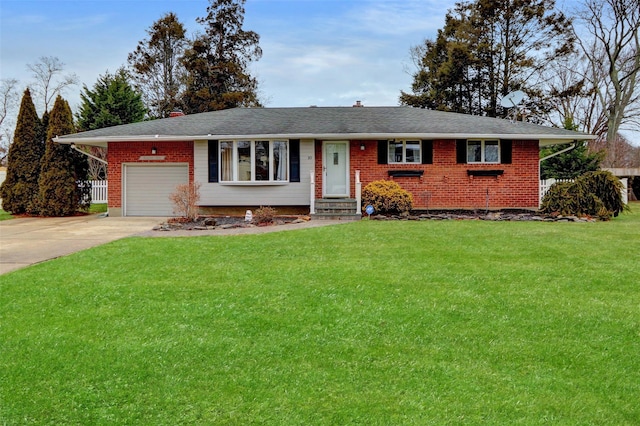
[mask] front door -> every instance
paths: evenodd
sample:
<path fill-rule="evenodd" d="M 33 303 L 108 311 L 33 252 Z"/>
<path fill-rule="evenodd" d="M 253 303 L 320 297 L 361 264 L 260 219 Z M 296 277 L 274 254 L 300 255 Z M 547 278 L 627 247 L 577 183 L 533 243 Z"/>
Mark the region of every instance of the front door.
<path fill-rule="evenodd" d="M 349 142 L 345 141 L 325 141 L 323 145 L 323 197 L 349 197 L 350 190 L 349 185 Z"/>

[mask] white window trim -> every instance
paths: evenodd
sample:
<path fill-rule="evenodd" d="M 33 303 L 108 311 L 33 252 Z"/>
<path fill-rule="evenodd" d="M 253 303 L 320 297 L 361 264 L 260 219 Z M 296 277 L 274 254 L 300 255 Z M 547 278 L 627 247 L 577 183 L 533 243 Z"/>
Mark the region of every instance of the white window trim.
<path fill-rule="evenodd" d="M 387 157 L 389 157 L 389 148 L 391 143 L 402 143 L 402 161 L 391 161 L 391 159 L 387 158 L 388 164 L 422 164 L 422 149 L 423 149 L 421 140 L 389 140 L 387 143 Z M 416 142 L 418 145 L 418 156 L 417 154 L 418 161 L 410 162 L 406 162 L 407 152 L 407 142 Z"/>
<path fill-rule="evenodd" d="M 501 144 L 499 139 L 468 139 L 466 145 L 466 155 L 468 164 L 501 164 Z M 469 161 L 469 151 L 468 153 L 469 142 L 481 142 L 481 161 Z M 497 161 L 485 161 L 486 146 L 486 142 L 497 142 L 498 156 Z"/>
<path fill-rule="evenodd" d="M 288 139 L 257 139 L 255 140 L 220 140 L 218 150 L 218 183 L 225 185 L 283 185 L 289 183 L 290 174 L 289 165 L 290 147 Z M 256 180 L 255 177 L 255 148 L 257 142 L 269 142 L 269 180 Z M 273 179 L 273 172 L 272 168 L 274 165 L 274 142 L 286 142 L 287 151 L 285 161 L 286 172 L 287 180 L 277 180 Z M 251 180 L 239 180 L 238 153 L 238 142 L 250 142 L 250 166 Z M 222 166 L 223 162 L 222 155 L 222 143 L 232 143 L 232 180 L 222 180 Z"/>

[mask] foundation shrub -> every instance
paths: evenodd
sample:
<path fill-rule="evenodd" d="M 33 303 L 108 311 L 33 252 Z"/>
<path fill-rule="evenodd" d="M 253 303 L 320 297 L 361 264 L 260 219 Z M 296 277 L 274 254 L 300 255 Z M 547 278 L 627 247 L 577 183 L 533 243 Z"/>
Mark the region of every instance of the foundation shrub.
<path fill-rule="evenodd" d="M 274 222 L 274 219 L 277 213 L 276 209 L 272 207 L 268 206 L 260 206 L 253 214 L 253 220 L 258 224 L 270 224 Z"/>
<path fill-rule="evenodd" d="M 170 199 L 174 205 L 174 212 L 183 218 L 191 221 L 195 220 L 198 214 L 198 203 L 200 199 L 200 183 L 191 183 L 187 184 L 178 185 L 175 192 L 170 195 Z"/>
<path fill-rule="evenodd" d="M 400 187 L 396 182 L 387 180 L 379 180 L 370 183 L 362 190 L 362 198 L 363 206 L 372 205 L 377 213 L 389 213 L 394 214 L 407 212 L 411 210 L 413 206 L 413 195 Z"/>

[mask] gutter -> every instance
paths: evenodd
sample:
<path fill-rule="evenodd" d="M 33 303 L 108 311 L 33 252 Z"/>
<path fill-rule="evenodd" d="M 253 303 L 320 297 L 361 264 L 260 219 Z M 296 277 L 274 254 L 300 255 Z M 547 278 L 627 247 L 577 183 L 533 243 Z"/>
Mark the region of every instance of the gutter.
<path fill-rule="evenodd" d="M 231 134 L 223 135 L 219 134 L 195 135 L 139 135 L 117 136 L 76 136 L 58 137 L 54 138 L 55 142 L 64 144 L 75 143 L 86 145 L 105 146 L 109 142 L 151 142 L 174 141 L 192 141 L 214 139 L 220 140 L 269 139 L 310 139 L 333 140 L 369 140 L 392 139 L 439 139 L 443 140 L 468 139 L 501 139 L 524 140 L 538 140 L 541 146 L 575 142 L 575 135 L 515 134 L 443 133 L 315 133 L 283 133 L 279 134 L 251 134 L 235 135 Z M 595 136 L 587 135 L 580 135 L 582 139 L 595 139 Z"/>

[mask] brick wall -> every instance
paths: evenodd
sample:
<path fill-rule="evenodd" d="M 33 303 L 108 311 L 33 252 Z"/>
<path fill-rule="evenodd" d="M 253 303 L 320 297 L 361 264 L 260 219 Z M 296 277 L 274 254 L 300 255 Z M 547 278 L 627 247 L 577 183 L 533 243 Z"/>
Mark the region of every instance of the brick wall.
<path fill-rule="evenodd" d="M 381 165 L 377 164 L 377 141 L 364 141 L 365 151 L 360 150 L 361 141 L 350 142 L 351 194 L 354 195 L 355 170 L 360 170 L 363 187 L 370 182 L 383 179 L 394 180 L 403 188 L 412 193 L 414 200 L 414 207 L 420 209 L 483 209 L 488 205 L 491 209 L 510 208 L 537 208 L 539 200 L 539 150 L 537 141 L 513 141 L 512 164 L 456 164 L 456 155 L 455 140 L 435 140 L 433 144 L 433 164 L 393 164 Z M 322 198 L 322 141 L 316 141 L 316 198 Z M 424 170 L 422 177 L 389 177 L 388 170 Z M 505 170 L 501 176 L 469 176 L 467 171 L 467 170 Z"/>
<path fill-rule="evenodd" d="M 108 207 L 122 207 L 122 163 L 154 164 L 171 163 L 189 163 L 189 181 L 193 183 L 194 175 L 194 166 L 193 155 L 194 151 L 193 142 L 188 141 L 186 142 L 125 142 L 109 143 L 107 153 L 109 186 L 108 195 Z M 151 155 L 153 146 L 157 150 L 155 155 Z M 164 157 L 161 161 L 157 159 Z"/>

